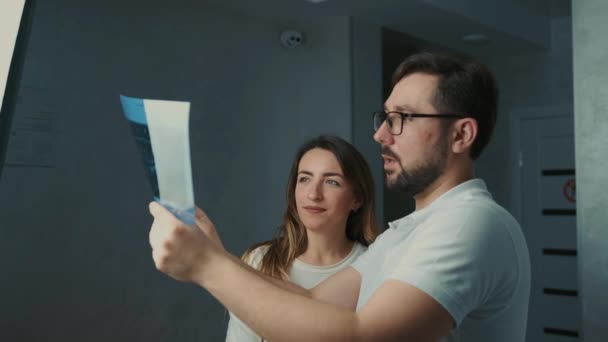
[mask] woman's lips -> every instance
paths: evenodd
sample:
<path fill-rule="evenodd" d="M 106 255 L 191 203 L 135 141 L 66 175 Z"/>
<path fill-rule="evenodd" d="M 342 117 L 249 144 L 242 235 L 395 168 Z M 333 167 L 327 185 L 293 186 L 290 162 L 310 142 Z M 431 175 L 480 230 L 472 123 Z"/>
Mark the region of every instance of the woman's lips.
<path fill-rule="evenodd" d="M 321 213 L 327 210 L 321 207 L 313 206 L 304 206 L 303 209 L 305 209 L 307 212 L 315 214 L 317 213 Z"/>

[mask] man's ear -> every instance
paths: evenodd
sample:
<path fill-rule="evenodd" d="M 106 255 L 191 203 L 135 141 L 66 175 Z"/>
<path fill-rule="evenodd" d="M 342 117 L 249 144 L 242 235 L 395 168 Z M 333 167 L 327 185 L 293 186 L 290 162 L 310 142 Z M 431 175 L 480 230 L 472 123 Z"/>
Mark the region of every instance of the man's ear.
<path fill-rule="evenodd" d="M 472 118 L 463 118 L 455 122 L 453 126 L 453 131 L 452 152 L 456 154 L 468 153 L 470 150 L 477 136 L 478 130 L 478 126 L 476 120 Z"/>

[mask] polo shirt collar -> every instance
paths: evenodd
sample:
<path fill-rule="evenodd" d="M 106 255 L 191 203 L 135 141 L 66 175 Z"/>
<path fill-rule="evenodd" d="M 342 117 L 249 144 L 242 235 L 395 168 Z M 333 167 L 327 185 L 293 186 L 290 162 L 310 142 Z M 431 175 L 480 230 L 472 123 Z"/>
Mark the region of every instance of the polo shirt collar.
<path fill-rule="evenodd" d="M 435 209 L 463 196 L 469 196 L 479 192 L 487 193 L 487 188 L 485 183 L 482 179 L 476 178 L 462 183 L 449 190 L 436 199 L 429 205 L 421 210 L 415 211 L 412 213 L 395 221 L 389 222 L 389 228 L 397 228 L 404 225 L 415 222 L 425 218 L 432 213 Z"/>

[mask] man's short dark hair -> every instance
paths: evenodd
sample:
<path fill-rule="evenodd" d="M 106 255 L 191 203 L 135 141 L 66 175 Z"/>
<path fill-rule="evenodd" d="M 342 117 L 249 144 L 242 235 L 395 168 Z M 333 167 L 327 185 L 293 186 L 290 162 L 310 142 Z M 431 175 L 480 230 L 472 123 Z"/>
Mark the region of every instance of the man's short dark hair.
<path fill-rule="evenodd" d="M 409 56 L 399 66 L 393 75 L 393 87 L 403 78 L 414 73 L 423 73 L 438 76 L 438 84 L 432 104 L 439 112 L 460 114 L 476 119 L 478 126 L 478 133 L 470 152 L 470 158 L 476 160 L 490 140 L 496 123 L 498 100 L 498 90 L 494 76 L 486 66 L 472 59 L 458 58 L 435 53 L 424 52 Z"/>

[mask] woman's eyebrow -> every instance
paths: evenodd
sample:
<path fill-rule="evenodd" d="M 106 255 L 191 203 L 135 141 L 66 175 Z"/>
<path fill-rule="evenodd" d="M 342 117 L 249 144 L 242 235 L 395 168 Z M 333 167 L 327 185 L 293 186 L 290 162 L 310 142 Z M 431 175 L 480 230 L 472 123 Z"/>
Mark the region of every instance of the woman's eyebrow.
<path fill-rule="evenodd" d="M 325 172 L 327 173 L 323 173 L 322 176 L 327 177 L 337 176 L 343 178 L 345 177 L 340 173 L 334 172 Z M 313 173 L 309 171 L 303 170 L 302 170 L 297 173 L 299 174 L 304 174 L 308 175 L 313 176 Z"/>
<path fill-rule="evenodd" d="M 324 173 L 323 176 L 327 177 L 336 176 L 343 178 L 345 177 L 342 174 L 334 172 L 326 172 L 328 173 Z"/>

